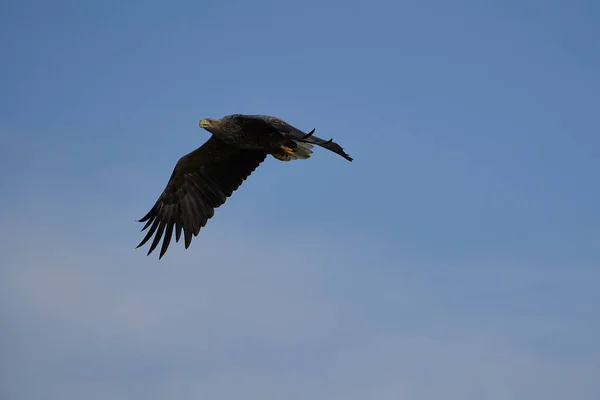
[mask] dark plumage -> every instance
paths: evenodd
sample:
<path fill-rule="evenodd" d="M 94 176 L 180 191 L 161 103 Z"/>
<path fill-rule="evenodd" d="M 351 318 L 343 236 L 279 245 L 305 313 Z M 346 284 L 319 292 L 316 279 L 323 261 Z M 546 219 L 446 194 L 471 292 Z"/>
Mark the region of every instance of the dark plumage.
<path fill-rule="evenodd" d="M 324 140 L 314 136 L 314 129 L 307 134 L 278 118 L 269 116 L 233 114 L 219 119 L 202 119 L 198 125 L 212 133 L 211 137 L 200 147 L 179 159 L 164 190 L 152 208 L 139 222 L 145 222 L 143 230 L 150 228 L 145 237 L 137 247 L 142 246 L 154 236 L 149 249 L 148 256 L 156 247 L 164 236 L 159 258 L 165 254 L 174 232 L 177 243 L 183 232 L 185 248 L 189 247 L 193 236 L 197 236 L 200 230 L 214 214 L 214 210 L 223 204 L 252 172 L 263 162 L 268 154 L 282 161 L 310 158 L 313 145 L 318 145 L 336 153 L 348 160 L 353 160 L 334 140 Z"/>

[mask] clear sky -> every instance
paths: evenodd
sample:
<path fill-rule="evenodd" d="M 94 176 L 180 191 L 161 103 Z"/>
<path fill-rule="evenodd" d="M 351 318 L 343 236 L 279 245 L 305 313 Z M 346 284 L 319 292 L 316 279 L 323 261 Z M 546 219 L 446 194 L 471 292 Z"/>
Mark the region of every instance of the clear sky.
<path fill-rule="evenodd" d="M 0 237 L 0 398 L 7 399 L 319 399 L 594 400 L 600 398 L 600 186 L 600 23 L 600 3 L 594 0 L 402 1 L 67 1 L 3 0 L 0 5 Z M 351 163 L 321 148 L 307 161 L 282 163 L 270 157 L 224 205 L 185 252 L 182 243 L 173 244 L 162 261 L 135 247 L 142 237 L 139 222 L 163 189 L 177 159 L 203 143 L 210 135 L 198 127 L 198 119 L 234 113 L 271 114 L 326 138 L 333 137 L 355 160 Z"/>

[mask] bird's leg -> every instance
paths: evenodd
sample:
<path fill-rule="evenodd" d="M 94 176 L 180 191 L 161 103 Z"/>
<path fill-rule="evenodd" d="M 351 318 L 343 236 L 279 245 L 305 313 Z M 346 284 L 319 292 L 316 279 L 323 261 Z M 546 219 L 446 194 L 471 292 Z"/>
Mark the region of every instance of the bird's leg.
<path fill-rule="evenodd" d="M 287 154 L 277 153 L 272 153 L 271 152 L 272 156 L 281 161 L 290 161 L 291 157 Z"/>
<path fill-rule="evenodd" d="M 292 155 L 296 152 L 295 151 L 293 148 L 289 147 L 284 144 L 283 143 L 280 147 L 283 151 L 285 154 Z"/>

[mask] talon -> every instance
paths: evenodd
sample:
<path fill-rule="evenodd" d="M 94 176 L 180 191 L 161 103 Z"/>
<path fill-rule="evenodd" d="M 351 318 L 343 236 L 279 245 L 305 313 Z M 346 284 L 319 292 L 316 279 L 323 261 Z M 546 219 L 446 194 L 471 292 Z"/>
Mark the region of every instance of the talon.
<path fill-rule="evenodd" d="M 295 153 L 295 150 L 291 148 L 284 145 L 281 145 L 281 148 L 285 154 L 292 155 Z"/>
<path fill-rule="evenodd" d="M 333 142 L 333 138 L 332 138 L 328 140 L 325 144 L 329 144 Z"/>
<path fill-rule="evenodd" d="M 291 157 L 287 154 L 276 153 L 272 153 L 272 156 L 281 161 L 289 161 Z"/>

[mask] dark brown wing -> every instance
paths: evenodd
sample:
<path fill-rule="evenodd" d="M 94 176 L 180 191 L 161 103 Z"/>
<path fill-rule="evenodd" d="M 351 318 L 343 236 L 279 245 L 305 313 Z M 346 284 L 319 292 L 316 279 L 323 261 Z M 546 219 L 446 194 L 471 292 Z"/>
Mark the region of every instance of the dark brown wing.
<path fill-rule="evenodd" d="M 353 158 L 348 155 L 339 144 L 333 141 L 333 139 L 327 140 L 322 139 L 314 135 L 314 129 L 309 136 L 304 132 L 284 121 L 276 117 L 263 115 L 239 115 L 238 113 L 237 118 L 246 129 L 251 128 L 256 130 L 260 129 L 265 132 L 270 131 L 274 129 L 282 135 L 293 138 L 295 140 L 320 146 L 337 154 L 343 157 L 349 161 L 353 161 Z"/>
<path fill-rule="evenodd" d="M 193 236 L 197 236 L 200 230 L 214 214 L 214 209 L 222 205 L 266 157 L 266 153 L 239 149 L 229 145 L 212 135 L 202 146 L 181 158 L 177 163 L 166 187 L 152 208 L 139 222 L 147 222 L 141 231 L 150 228 L 145 237 L 137 247 L 143 246 L 154 235 L 148 255 L 155 249 L 164 233 L 164 238 L 159 257 L 161 259 L 168 248 L 174 229 L 177 243 L 183 230 L 186 250 L 189 246 Z"/>

